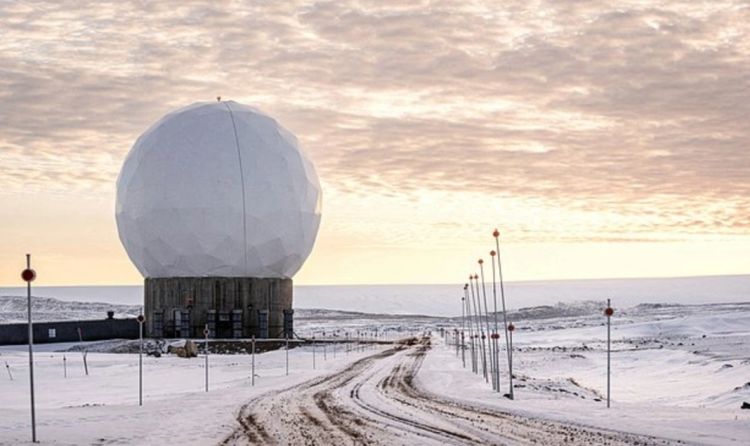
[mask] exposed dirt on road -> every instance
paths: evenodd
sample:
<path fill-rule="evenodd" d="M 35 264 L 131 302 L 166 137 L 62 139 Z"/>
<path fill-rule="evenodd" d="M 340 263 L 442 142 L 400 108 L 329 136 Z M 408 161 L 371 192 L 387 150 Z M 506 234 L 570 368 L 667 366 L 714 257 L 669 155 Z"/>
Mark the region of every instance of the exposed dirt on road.
<path fill-rule="evenodd" d="M 429 337 L 402 344 L 355 362 L 342 371 L 282 390 L 261 395 L 242 406 L 237 417 L 239 426 L 220 444 L 339 445 L 392 445 L 417 444 L 484 445 L 488 444 L 531 445 L 658 445 L 679 444 L 669 440 L 527 417 L 485 408 L 427 393 L 417 387 L 414 380 L 430 347 Z"/>

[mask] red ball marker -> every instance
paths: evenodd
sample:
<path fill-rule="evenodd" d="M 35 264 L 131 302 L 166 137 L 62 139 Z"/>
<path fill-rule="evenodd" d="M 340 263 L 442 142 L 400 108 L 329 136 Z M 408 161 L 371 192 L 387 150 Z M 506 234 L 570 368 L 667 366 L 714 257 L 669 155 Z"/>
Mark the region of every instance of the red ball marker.
<path fill-rule="evenodd" d="M 611 307 L 609 307 L 605 309 L 605 314 L 607 317 L 611 317 L 613 315 L 614 311 Z"/>
<path fill-rule="evenodd" d="M 515 328 L 515 327 L 512 323 L 508 325 L 508 331 L 513 332 Z"/>
<path fill-rule="evenodd" d="M 499 229 L 495 229 L 493 233 L 493 235 L 495 238 L 499 237 L 500 233 L 498 230 Z"/>
<path fill-rule="evenodd" d="M 21 275 L 22 279 L 26 282 L 30 282 L 34 281 L 36 277 L 36 272 L 32 269 L 28 268 L 24 270 L 23 271 Z"/>

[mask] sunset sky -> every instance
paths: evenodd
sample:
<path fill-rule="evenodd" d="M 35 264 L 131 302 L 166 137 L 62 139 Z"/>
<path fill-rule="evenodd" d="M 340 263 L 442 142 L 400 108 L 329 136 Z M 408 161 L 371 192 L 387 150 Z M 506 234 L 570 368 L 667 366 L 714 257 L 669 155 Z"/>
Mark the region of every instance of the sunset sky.
<path fill-rule="evenodd" d="M 750 273 L 750 5 L 745 1 L 632 1 L 404 2 L 400 1 L 272 2 L 24 2 L 0 1 L 0 285 L 19 285 L 25 252 L 32 252 L 40 284 L 138 284 L 142 280 L 118 240 L 114 214 L 115 181 L 127 151 L 149 125 L 171 110 L 197 101 L 212 101 L 217 95 L 263 109 L 295 133 L 316 165 L 324 188 L 322 228 L 311 256 L 294 281 L 298 284 L 392 283 L 462 283 L 493 246 L 492 229 L 501 229 L 506 277 L 510 280 L 732 274 Z"/>

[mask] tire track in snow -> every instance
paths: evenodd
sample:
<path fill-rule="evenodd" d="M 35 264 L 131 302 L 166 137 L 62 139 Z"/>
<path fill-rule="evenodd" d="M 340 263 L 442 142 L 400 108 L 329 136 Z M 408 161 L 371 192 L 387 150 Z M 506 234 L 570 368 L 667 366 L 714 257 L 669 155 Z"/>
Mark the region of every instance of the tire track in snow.
<path fill-rule="evenodd" d="M 237 416 L 238 426 L 221 444 L 380 445 L 405 444 L 502 444 L 523 445 L 542 444 L 579 445 L 604 444 L 614 446 L 637 445 L 642 446 L 679 444 L 668 440 L 522 416 L 448 399 L 422 391 L 414 382 L 425 356 L 431 347 L 429 338 L 423 338 L 415 345 L 401 345 L 356 361 L 342 371 L 281 390 L 260 395 L 242 406 Z"/>

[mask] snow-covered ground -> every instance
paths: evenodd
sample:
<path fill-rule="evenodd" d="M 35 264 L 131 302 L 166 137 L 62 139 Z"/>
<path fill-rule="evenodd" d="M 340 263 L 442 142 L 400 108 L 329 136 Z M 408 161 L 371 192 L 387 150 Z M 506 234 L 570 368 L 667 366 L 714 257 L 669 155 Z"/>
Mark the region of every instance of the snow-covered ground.
<path fill-rule="evenodd" d="M 413 332 L 431 331 L 433 341 L 413 381 L 423 391 L 475 406 L 594 428 L 629 432 L 697 444 L 750 445 L 750 410 L 739 409 L 744 401 L 750 402 L 750 303 L 687 305 L 648 304 L 616 309 L 612 330 L 612 407 L 607 410 L 602 399 L 606 392 L 606 329 L 601 302 L 582 302 L 524 309 L 508 313 L 517 327 L 514 337 L 515 402 L 500 397 L 483 378 L 470 372 L 463 364 L 454 346 L 440 339 L 440 330 L 463 326 L 460 318 L 378 315 L 310 309 L 295 315 L 297 331 L 306 336 L 339 338 L 360 332 L 362 337 L 397 338 Z M 256 355 L 256 386 L 250 386 L 250 357 L 246 355 L 211 355 L 210 359 L 210 393 L 204 393 L 204 358 L 182 359 L 169 354 L 160 358 L 144 357 L 144 407 L 137 407 L 137 354 L 88 353 L 90 375 L 85 377 L 80 352 L 66 351 L 72 344 L 38 345 L 35 357 L 39 438 L 45 443 L 64 444 L 216 444 L 237 430 L 240 407 L 260 397 L 264 407 L 279 407 L 272 402 L 278 394 L 289 400 L 291 392 L 282 390 L 303 383 L 310 400 L 297 409 L 315 410 L 314 389 L 324 390 L 334 398 L 345 398 L 349 393 L 323 387 L 312 378 L 342 372 L 339 382 L 347 382 L 354 361 L 390 347 L 385 345 L 344 355 L 340 345 L 335 358 L 329 345 L 324 361 L 322 347 L 317 347 L 316 370 L 312 370 L 312 351 L 309 346 L 290 350 L 290 375 L 285 377 L 284 350 Z M 24 345 L 0 347 L 0 368 L 7 362 L 15 380 L 10 380 L 5 370 L 0 371 L 0 444 L 16 444 L 29 440 L 28 359 Z M 353 383 L 371 376 L 383 376 L 409 356 L 405 351 L 364 368 Z M 378 380 L 361 382 L 366 392 L 378 392 Z M 395 402 L 375 393 L 371 396 L 393 410 Z M 501 375 L 503 393 L 507 391 L 507 372 Z M 340 400 L 342 410 L 361 410 Z M 68 378 L 63 377 L 63 355 L 67 360 Z M 434 421 L 441 426 L 454 426 L 447 420 Z M 501 369 L 505 371 L 505 353 L 501 351 Z"/>
<path fill-rule="evenodd" d="M 285 388 L 343 368 L 348 364 L 373 352 L 373 346 L 364 351 L 347 351 L 340 344 L 335 353 L 329 345 L 324 356 L 323 347 L 317 346 L 315 354 L 315 370 L 313 370 L 313 351 L 311 347 L 298 347 L 289 350 L 289 376 L 286 375 L 285 350 L 279 350 L 255 355 L 256 385 L 251 385 L 251 355 L 209 355 L 209 393 L 205 392 L 205 363 L 203 357 L 186 359 L 167 354 L 159 358 L 144 356 L 144 406 L 138 406 L 138 355 L 126 354 L 88 353 L 89 376 L 85 375 L 81 353 L 54 351 L 68 349 L 73 344 L 47 344 L 36 347 L 34 367 L 35 373 L 38 439 L 47 444 L 108 444 L 112 443 L 148 445 L 169 444 L 215 444 L 234 428 L 236 412 L 244 402 L 262 393 Z M 12 382 L 4 369 L 0 384 L 0 444 L 9 445 L 30 442 L 29 390 L 28 356 L 23 346 L 0 347 L 0 366 L 8 364 L 13 375 Z M 63 356 L 67 361 L 68 378 L 64 377 Z"/>

